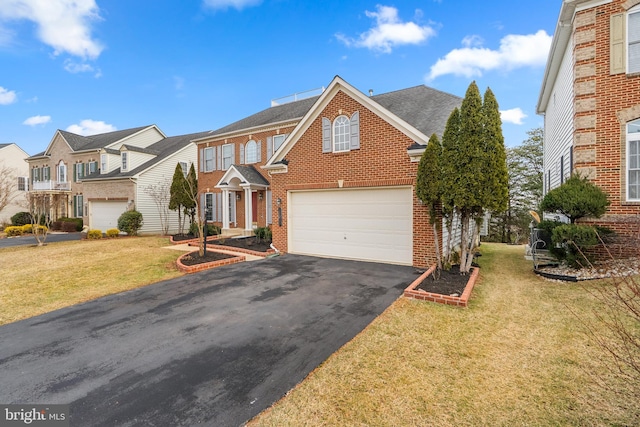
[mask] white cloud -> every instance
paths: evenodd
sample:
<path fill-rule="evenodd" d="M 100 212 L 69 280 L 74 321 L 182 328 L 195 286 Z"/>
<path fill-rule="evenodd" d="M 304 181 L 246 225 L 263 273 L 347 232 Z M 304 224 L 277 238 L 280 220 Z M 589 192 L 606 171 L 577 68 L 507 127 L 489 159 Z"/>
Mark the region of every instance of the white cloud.
<path fill-rule="evenodd" d="M 16 91 L 11 91 L 0 86 L 0 105 L 8 105 L 16 101 L 17 100 L 17 96 L 15 92 Z"/>
<path fill-rule="evenodd" d="M 97 41 L 92 38 L 91 29 L 91 24 L 100 19 L 99 9 L 94 0 L 3 0 L 0 9 L 0 21 L 27 20 L 35 22 L 37 30 L 37 35 L 40 40 L 54 49 L 54 54 L 58 55 L 64 52 L 78 57 L 94 59 L 98 57 L 103 50 L 103 46 Z"/>
<path fill-rule="evenodd" d="M 522 125 L 523 123 L 523 119 L 527 117 L 520 107 L 501 111 L 500 112 L 502 122 L 513 123 L 511 124 Z"/>
<path fill-rule="evenodd" d="M 66 60 L 65 61 L 64 66 L 65 70 L 71 73 L 91 72 L 95 70 L 94 69 L 90 64 L 84 63 L 77 63 L 68 59 Z"/>
<path fill-rule="evenodd" d="M 38 116 L 33 116 L 26 119 L 23 123 L 25 125 L 32 126 L 43 125 L 48 123 L 51 122 L 51 116 L 44 116 L 36 115 Z"/>
<path fill-rule="evenodd" d="M 85 136 L 98 134 L 110 132 L 117 130 L 117 128 L 111 124 L 107 124 L 103 121 L 96 121 L 89 119 L 85 119 L 80 122 L 80 124 L 74 124 L 69 126 L 66 130 L 69 132 Z"/>
<path fill-rule="evenodd" d="M 173 76 L 174 86 L 174 88 L 178 91 L 184 89 L 185 81 L 185 79 L 179 76 Z"/>
<path fill-rule="evenodd" d="M 263 0 L 204 0 L 204 6 L 214 9 L 227 9 L 230 7 L 240 10 L 245 9 L 243 8 L 259 5 Z"/>
<path fill-rule="evenodd" d="M 421 26 L 414 22 L 402 22 L 398 15 L 398 9 L 393 7 L 388 6 L 376 5 L 376 12 L 365 11 L 366 16 L 375 20 L 375 26 L 360 35 L 355 39 L 339 33 L 335 35 L 337 39 L 344 43 L 347 47 L 362 47 L 385 53 L 391 53 L 393 47 L 409 44 L 418 44 L 435 35 L 435 30 L 429 26 Z M 421 11 L 417 11 L 417 15 L 421 16 Z"/>
<path fill-rule="evenodd" d="M 540 30 L 536 33 L 527 35 L 508 35 L 501 39 L 499 50 L 492 50 L 482 46 L 482 40 L 475 36 L 467 37 L 462 41 L 465 47 L 453 50 L 435 63 L 431 68 L 426 80 L 431 80 L 443 75 L 450 74 L 469 78 L 479 76 L 484 72 L 498 69 L 508 71 L 516 68 L 532 66 L 545 66 L 552 39 L 544 30 Z"/>

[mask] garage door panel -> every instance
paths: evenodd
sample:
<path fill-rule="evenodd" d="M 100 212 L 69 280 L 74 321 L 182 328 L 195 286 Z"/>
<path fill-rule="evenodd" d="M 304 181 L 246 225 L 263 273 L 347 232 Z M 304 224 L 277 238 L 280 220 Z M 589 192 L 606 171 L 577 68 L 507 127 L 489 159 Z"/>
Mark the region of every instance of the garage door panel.
<path fill-rule="evenodd" d="M 378 189 L 350 189 L 291 193 L 289 213 L 289 251 L 295 253 L 412 265 L 412 190 L 408 188 L 380 188 Z"/>
<path fill-rule="evenodd" d="M 104 232 L 109 229 L 113 228 L 117 228 L 117 222 L 121 214 L 127 210 L 127 201 L 91 201 L 90 228 L 100 230 Z"/>

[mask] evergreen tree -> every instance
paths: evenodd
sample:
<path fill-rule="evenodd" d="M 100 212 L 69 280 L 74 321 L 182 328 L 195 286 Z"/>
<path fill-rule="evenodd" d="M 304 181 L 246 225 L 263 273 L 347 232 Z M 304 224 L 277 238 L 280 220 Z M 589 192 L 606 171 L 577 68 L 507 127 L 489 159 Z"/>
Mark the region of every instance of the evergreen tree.
<path fill-rule="evenodd" d="M 452 189 L 453 184 L 458 181 L 457 161 L 460 154 L 460 141 L 459 137 L 460 125 L 460 110 L 456 107 L 450 115 L 447 121 L 443 135 L 442 142 L 442 151 L 440 159 L 440 165 L 441 177 L 440 181 L 441 187 L 440 191 L 442 215 L 446 225 L 447 231 L 447 240 L 443 244 L 443 263 L 445 268 L 449 269 L 451 257 L 453 253 L 452 241 L 453 235 L 453 225 L 455 214 L 455 208 L 454 193 Z"/>
<path fill-rule="evenodd" d="M 186 196 L 185 191 L 186 189 L 184 172 L 180 163 L 177 163 L 170 188 L 170 196 L 168 208 L 171 210 L 177 210 L 178 216 L 179 232 L 182 233 L 184 228 L 182 213 Z"/>
<path fill-rule="evenodd" d="M 442 154 L 442 147 L 436 134 L 432 134 L 419 162 L 416 189 L 416 193 L 419 199 L 428 207 L 429 211 L 430 222 L 433 228 L 437 268 L 442 270 L 442 259 L 438 239 L 438 211 L 441 204 L 441 199 L 443 186 L 441 181 L 440 158 Z"/>
<path fill-rule="evenodd" d="M 184 208 L 186 213 L 190 216 L 190 225 L 193 225 L 195 222 L 195 218 L 198 199 L 198 188 L 197 177 L 194 165 L 192 163 L 186 179 L 184 182 L 185 193 L 185 197 L 183 203 Z"/>
<path fill-rule="evenodd" d="M 484 164 L 485 168 L 483 175 L 485 181 L 484 192 L 485 199 L 483 203 L 483 208 L 497 213 L 504 212 L 507 208 L 508 200 L 509 196 L 508 191 L 508 182 L 509 180 L 506 159 L 506 153 L 502 131 L 502 124 L 498 104 L 496 99 L 491 89 L 487 88 L 484 97 L 483 108 L 484 123 L 483 130 L 484 154 L 487 160 Z"/>

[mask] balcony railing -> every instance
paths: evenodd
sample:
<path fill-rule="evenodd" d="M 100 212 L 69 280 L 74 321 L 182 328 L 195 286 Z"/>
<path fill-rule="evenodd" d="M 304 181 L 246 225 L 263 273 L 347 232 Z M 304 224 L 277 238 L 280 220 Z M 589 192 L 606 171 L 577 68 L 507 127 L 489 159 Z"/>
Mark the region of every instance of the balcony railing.
<path fill-rule="evenodd" d="M 55 181 L 52 180 L 48 181 L 37 181 L 33 182 L 32 191 L 41 191 L 45 190 L 54 191 L 70 191 L 71 187 L 70 182 L 64 181 Z"/>

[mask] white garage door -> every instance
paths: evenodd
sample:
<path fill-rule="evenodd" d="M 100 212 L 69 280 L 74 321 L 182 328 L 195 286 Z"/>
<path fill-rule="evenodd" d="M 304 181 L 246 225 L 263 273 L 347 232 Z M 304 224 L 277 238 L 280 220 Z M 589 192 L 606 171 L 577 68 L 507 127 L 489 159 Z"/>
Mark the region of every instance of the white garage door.
<path fill-rule="evenodd" d="M 117 228 L 117 221 L 121 214 L 127 210 L 127 201 L 92 201 L 90 204 L 90 229 L 97 229 L 103 232 L 112 228 Z"/>
<path fill-rule="evenodd" d="M 388 263 L 412 265 L 412 189 L 404 188 L 348 189 L 321 191 L 290 192 L 288 226 L 288 250 L 292 253 L 381 262 Z"/>

